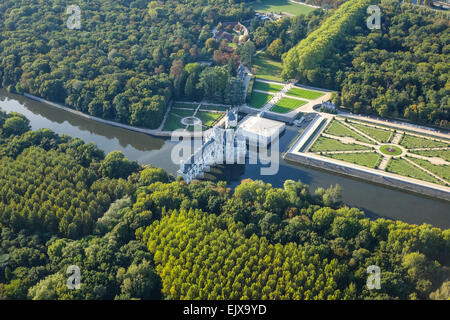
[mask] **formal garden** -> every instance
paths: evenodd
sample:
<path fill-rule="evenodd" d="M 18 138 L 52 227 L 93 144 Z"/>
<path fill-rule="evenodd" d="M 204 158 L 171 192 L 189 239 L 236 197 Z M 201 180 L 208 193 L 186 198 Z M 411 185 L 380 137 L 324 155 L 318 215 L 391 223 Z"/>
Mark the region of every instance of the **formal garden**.
<path fill-rule="evenodd" d="M 278 113 L 287 113 L 296 109 L 308 103 L 308 101 L 301 100 L 284 97 L 283 96 L 270 110 L 270 111 Z"/>
<path fill-rule="evenodd" d="M 272 106 L 269 105 L 269 111 L 282 114 L 288 113 L 306 104 L 312 100 L 322 97 L 325 93 L 320 91 L 310 90 L 294 86 L 286 92 L 284 92 L 280 99 Z M 253 83 L 250 95 L 248 101 L 249 106 L 256 109 L 261 109 L 278 93 L 282 90 L 285 85 L 281 83 L 274 82 L 267 79 L 260 79 L 256 78 Z"/>
<path fill-rule="evenodd" d="M 307 152 L 360 166 L 392 173 L 411 178 L 446 186 L 450 186 L 450 139 L 427 136 L 410 131 L 407 132 L 373 123 L 365 122 L 347 118 L 334 117 L 323 130 L 309 148 Z"/>
<path fill-rule="evenodd" d="M 163 131 L 173 131 L 179 129 L 184 129 L 189 131 L 193 131 L 195 125 L 201 124 L 203 130 L 213 127 L 225 114 L 229 107 L 224 105 L 205 104 L 181 102 L 175 102 L 172 107 L 163 126 Z"/>

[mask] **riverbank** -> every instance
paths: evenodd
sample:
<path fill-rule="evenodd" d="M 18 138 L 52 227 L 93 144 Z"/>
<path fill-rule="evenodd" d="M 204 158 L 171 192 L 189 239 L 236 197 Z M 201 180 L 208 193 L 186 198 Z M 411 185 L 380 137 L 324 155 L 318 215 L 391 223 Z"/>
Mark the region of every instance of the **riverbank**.
<path fill-rule="evenodd" d="M 305 129 L 292 145 L 287 152 L 282 155 L 283 159 L 297 163 L 360 179 L 373 183 L 386 186 L 404 191 L 415 193 L 442 200 L 450 201 L 450 187 L 437 184 L 397 174 L 374 168 L 371 168 L 333 158 L 326 157 L 319 153 L 308 152 L 309 149 L 320 135 L 329 136 L 322 132 L 326 126 L 321 126 L 321 130 L 317 130 L 319 126 L 325 119 L 329 122 L 336 117 L 325 114 L 319 114 Z M 438 138 L 439 133 L 428 131 L 428 135 Z M 400 133 L 399 137 L 406 131 L 399 131 L 397 126 L 394 132 Z M 354 141 L 355 143 L 372 147 L 372 145 Z M 408 134 L 415 136 L 420 137 L 415 131 L 415 135 L 408 130 Z M 425 132 L 425 128 L 414 128 Z M 379 125 L 382 121 L 380 120 L 375 123 Z M 347 116 L 347 120 L 355 117 Z M 373 139 L 363 133 L 362 134 L 368 138 Z M 387 157 L 389 162 L 392 157 Z M 445 183 L 445 180 L 438 178 Z M 385 155 L 383 160 L 387 160 Z M 448 136 L 444 135 L 447 140 Z"/>
<path fill-rule="evenodd" d="M 283 187 L 284 181 L 289 179 L 307 184 L 312 192 L 318 188 L 328 188 L 332 185 L 339 184 L 342 188 L 342 200 L 347 206 L 357 208 L 365 212 L 367 216 L 373 219 L 380 218 L 399 220 L 412 224 L 421 224 L 425 223 L 445 229 L 450 228 L 450 202 L 373 183 L 341 174 L 287 161 L 280 157 L 280 164 L 278 174 L 269 176 L 260 176 L 261 164 L 248 164 L 227 168 L 227 175 L 232 171 L 233 178 L 229 183 L 229 187 L 233 188 L 246 179 L 261 180 L 275 187 Z M 59 134 L 64 134 L 81 139 L 87 143 L 94 143 L 107 154 L 117 150 L 122 151 L 128 159 L 135 161 L 142 165 L 150 164 L 155 167 L 162 168 L 171 174 L 175 175 L 180 166 L 171 161 L 172 148 L 178 143 L 166 138 L 154 136 L 116 127 L 73 114 L 62 109 L 50 107 L 45 104 L 20 95 L 10 93 L 4 90 L 0 90 L 0 108 L 7 112 L 18 112 L 24 114 L 29 120 L 33 130 L 47 128 Z M 299 134 L 299 128 L 288 126 L 285 133 L 280 139 L 280 150 L 287 150 Z"/>
<path fill-rule="evenodd" d="M 310 154 L 291 153 L 287 153 L 282 156 L 286 160 L 321 169 L 340 174 L 346 175 L 380 185 L 383 185 L 401 190 L 402 191 L 406 191 L 450 202 L 450 188 L 443 186 L 434 185 L 434 184 L 405 177 L 401 177 L 397 175 L 386 172 L 381 172 L 362 167 L 355 165 L 349 165 L 342 161 L 331 159 L 322 159 L 318 156 Z"/>
<path fill-rule="evenodd" d="M 98 117 L 92 116 L 57 103 L 52 102 L 42 98 L 26 93 L 22 94 L 28 98 L 36 101 L 41 102 L 56 108 L 69 112 L 78 116 L 83 117 L 90 120 L 102 123 L 121 128 L 127 130 L 142 133 L 153 136 L 162 137 L 171 137 L 173 133 L 172 131 L 163 131 L 159 129 L 150 129 L 142 128 L 124 124 L 117 122 L 103 119 Z M 177 132 L 177 136 L 196 136 L 196 134 L 192 132 Z M 162 123 L 164 123 L 167 116 L 168 112 L 170 112 L 170 106 L 169 106 Z M 160 129 L 162 126 L 160 124 Z"/>

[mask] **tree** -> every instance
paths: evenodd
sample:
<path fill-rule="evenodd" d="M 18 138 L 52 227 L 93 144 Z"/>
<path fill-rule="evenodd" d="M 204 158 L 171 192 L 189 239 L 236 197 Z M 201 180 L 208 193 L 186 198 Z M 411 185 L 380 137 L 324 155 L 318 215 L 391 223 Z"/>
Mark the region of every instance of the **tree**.
<path fill-rule="evenodd" d="M 161 294 L 161 289 L 160 278 L 147 260 L 143 260 L 139 265 L 133 264 L 129 267 L 127 271 L 123 276 L 119 275 L 118 277 L 121 282 L 121 292 L 120 299 L 129 299 L 133 298 L 144 299 L 153 299 L 151 300 L 159 299 Z"/>
<path fill-rule="evenodd" d="M 230 77 L 232 78 L 229 78 L 227 86 L 225 90 L 225 102 L 226 102 L 234 106 L 239 105 L 241 105 L 244 101 L 245 87 L 242 81 L 242 80 L 239 79 L 235 77 Z"/>
<path fill-rule="evenodd" d="M 283 44 L 281 39 L 275 39 L 269 46 L 267 49 L 268 54 L 273 58 L 278 59 L 280 59 L 282 54 L 283 54 Z"/>
<path fill-rule="evenodd" d="M 100 173 L 105 177 L 116 178 L 122 178 L 126 179 L 131 173 L 137 170 L 139 166 L 136 162 L 127 160 L 122 151 L 113 151 L 108 154 L 102 162 L 99 169 Z"/>
<path fill-rule="evenodd" d="M 205 46 L 206 48 L 211 50 L 219 48 L 218 47 L 218 43 L 214 38 L 210 38 L 205 41 Z"/>
<path fill-rule="evenodd" d="M 194 100 L 196 95 L 196 91 L 195 82 L 196 78 L 195 74 L 190 74 L 187 79 L 186 82 L 184 90 L 184 94 L 187 99 L 190 100 Z"/>
<path fill-rule="evenodd" d="M 206 98 L 214 102 L 219 102 L 223 101 L 224 96 L 224 92 L 228 81 L 228 74 L 225 67 L 212 67 L 206 68 L 201 72 L 197 86 L 197 88 L 202 89 L 204 94 Z"/>
<path fill-rule="evenodd" d="M 7 136 L 16 135 L 20 135 L 30 130 L 29 120 L 23 117 L 14 116 L 9 118 L 8 118 L 3 125 L 3 133 Z"/>
<path fill-rule="evenodd" d="M 254 43 L 250 41 L 246 41 L 243 45 L 239 46 L 237 50 L 239 57 L 241 63 L 249 68 L 252 64 L 253 56 L 254 56 L 256 49 Z"/>
<path fill-rule="evenodd" d="M 170 180 L 169 176 L 163 169 L 159 168 L 149 167 L 151 168 L 146 168 L 143 170 L 141 172 L 139 180 L 139 184 L 143 186 L 146 186 L 156 182 L 159 182 L 168 183 Z"/>
<path fill-rule="evenodd" d="M 450 281 L 446 281 L 442 283 L 442 286 L 435 291 L 430 294 L 430 299 L 437 300 L 450 300 Z"/>

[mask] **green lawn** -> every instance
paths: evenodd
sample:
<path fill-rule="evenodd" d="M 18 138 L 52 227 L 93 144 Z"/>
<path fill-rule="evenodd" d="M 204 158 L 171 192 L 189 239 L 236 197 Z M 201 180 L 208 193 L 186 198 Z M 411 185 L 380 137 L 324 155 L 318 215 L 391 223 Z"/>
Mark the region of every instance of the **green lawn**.
<path fill-rule="evenodd" d="M 207 112 L 201 111 L 196 114 L 196 118 L 197 117 L 201 120 L 203 125 L 208 127 L 212 127 L 215 123 L 218 120 L 225 114 L 223 113 Z"/>
<path fill-rule="evenodd" d="M 173 131 L 177 129 L 184 129 L 185 127 L 185 125 L 181 124 L 181 118 L 171 112 L 168 116 L 166 121 L 163 127 L 163 131 Z"/>
<path fill-rule="evenodd" d="M 258 92 L 252 92 L 252 94 L 250 100 L 250 105 L 251 107 L 259 109 L 263 107 L 272 97 L 272 95 Z"/>
<path fill-rule="evenodd" d="M 280 99 L 276 105 L 272 107 L 270 111 L 280 113 L 287 113 L 299 107 L 308 103 L 307 101 L 293 99 L 284 97 Z"/>
<path fill-rule="evenodd" d="M 359 153 L 327 154 L 323 154 L 326 156 L 335 159 L 371 168 L 377 168 L 380 163 L 381 163 L 382 157 L 379 153 L 375 152 L 368 152 L 366 153 Z"/>
<path fill-rule="evenodd" d="M 228 109 L 231 107 L 222 106 L 210 105 L 206 104 L 202 104 L 199 110 L 211 110 L 224 112 L 229 110 Z"/>
<path fill-rule="evenodd" d="M 358 141 L 364 142 L 367 143 L 374 143 L 361 135 L 342 124 L 338 121 L 337 120 L 333 120 L 327 128 L 326 127 L 325 133 L 341 137 L 351 137 Z"/>
<path fill-rule="evenodd" d="M 294 87 L 287 92 L 288 95 L 296 96 L 297 97 L 306 99 L 310 100 L 314 100 L 324 95 L 324 93 L 313 91 L 308 90 Z"/>
<path fill-rule="evenodd" d="M 190 116 L 192 116 L 194 112 L 194 110 L 190 110 L 176 109 L 172 109 L 171 112 L 171 114 L 175 114 L 180 116 L 182 118 Z"/>
<path fill-rule="evenodd" d="M 339 151 L 364 150 L 370 150 L 370 148 L 365 146 L 354 144 L 344 144 L 337 140 L 321 136 L 316 141 L 310 149 L 309 151 L 311 152 L 332 151 Z"/>
<path fill-rule="evenodd" d="M 429 157 L 438 157 L 445 160 L 450 162 L 450 149 L 446 150 L 424 150 L 408 151 L 408 152 L 424 156 Z"/>
<path fill-rule="evenodd" d="M 418 137 L 406 134 L 405 134 L 402 139 L 400 143 L 400 145 L 401 145 L 409 149 L 412 148 L 418 148 L 437 147 L 446 147 L 450 146 L 450 144 L 439 141 L 436 141 L 426 137 Z"/>
<path fill-rule="evenodd" d="M 255 11 L 266 12 L 275 12 L 273 13 L 283 12 L 288 13 L 294 15 L 306 14 L 316 9 L 311 7 L 301 4 L 292 3 L 287 0 L 262 0 L 259 2 L 254 2 L 248 3 L 248 6 L 252 6 Z"/>
<path fill-rule="evenodd" d="M 279 91 L 283 88 L 283 85 L 278 85 L 270 83 L 262 82 L 256 80 L 253 85 L 253 89 L 269 92 L 273 92 L 275 93 Z"/>
<path fill-rule="evenodd" d="M 253 60 L 253 64 L 252 73 L 256 75 L 256 77 L 265 79 L 267 80 L 282 81 L 284 80 L 280 77 L 282 70 L 282 63 L 278 61 L 273 60 L 268 57 L 263 53 L 259 53 L 261 54 L 256 55 Z"/>
<path fill-rule="evenodd" d="M 194 109 L 194 110 L 196 109 L 198 105 L 197 103 L 191 103 L 193 104 L 186 103 L 176 102 L 174 103 L 172 108 L 183 108 Z"/>
<path fill-rule="evenodd" d="M 394 135 L 394 132 L 392 131 L 376 128 L 353 122 L 349 122 L 349 124 L 359 130 L 378 141 L 382 143 L 387 143 L 391 140 Z"/>
<path fill-rule="evenodd" d="M 411 157 L 408 157 L 408 159 L 414 162 L 433 173 L 442 178 L 448 181 L 450 181 L 450 166 L 441 165 L 437 165 L 433 164 L 426 160 L 419 159 Z"/>
<path fill-rule="evenodd" d="M 425 172 L 416 167 L 409 163 L 404 159 L 392 158 L 389 163 L 386 169 L 387 171 L 398 174 L 404 176 L 413 178 L 425 181 L 434 183 L 441 184 L 440 181 L 431 176 Z"/>

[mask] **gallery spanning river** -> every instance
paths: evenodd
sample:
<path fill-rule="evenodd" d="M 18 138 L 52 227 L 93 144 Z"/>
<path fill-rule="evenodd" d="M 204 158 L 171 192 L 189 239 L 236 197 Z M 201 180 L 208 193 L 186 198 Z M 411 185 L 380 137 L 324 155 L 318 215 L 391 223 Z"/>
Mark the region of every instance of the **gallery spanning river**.
<path fill-rule="evenodd" d="M 309 185 L 311 190 L 321 187 L 327 188 L 331 185 L 340 184 L 343 189 L 343 200 L 347 205 L 360 208 L 370 217 L 382 217 L 401 220 L 410 223 L 418 224 L 427 223 L 443 228 L 450 228 L 450 202 L 436 200 L 372 184 L 319 170 L 292 164 L 280 159 L 280 167 L 277 175 L 271 176 L 260 176 L 260 166 L 256 165 L 235 166 L 238 172 L 233 174 L 240 180 L 229 183 L 232 187 L 236 186 L 241 179 L 249 178 L 262 180 L 271 184 L 275 187 L 281 186 L 286 179 L 300 180 Z M 24 114 L 30 121 L 33 130 L 44 128 L 48 128 L 59 134 L 65 134 L 82 139 L 86 142 L 92 142 L 96 144 L 107 153 L 116 150 L 121 150 L 129 159 L 137 161 L 141 164 L 149 164 L 163 168 L 171 174 L 176 174 L 178 166 L 171 161 L 171 151 L 175 143 L 168 140 L 126 130 L 93 121 L 30 99 L 17 95 L 10 94 L 0 90 L 0 109 L 9 112 L 14 111 Z M 289 143 L 297 134 L 294 128 L 288 128 L 280 140 L 280 148 L 283 152 Z"/>

